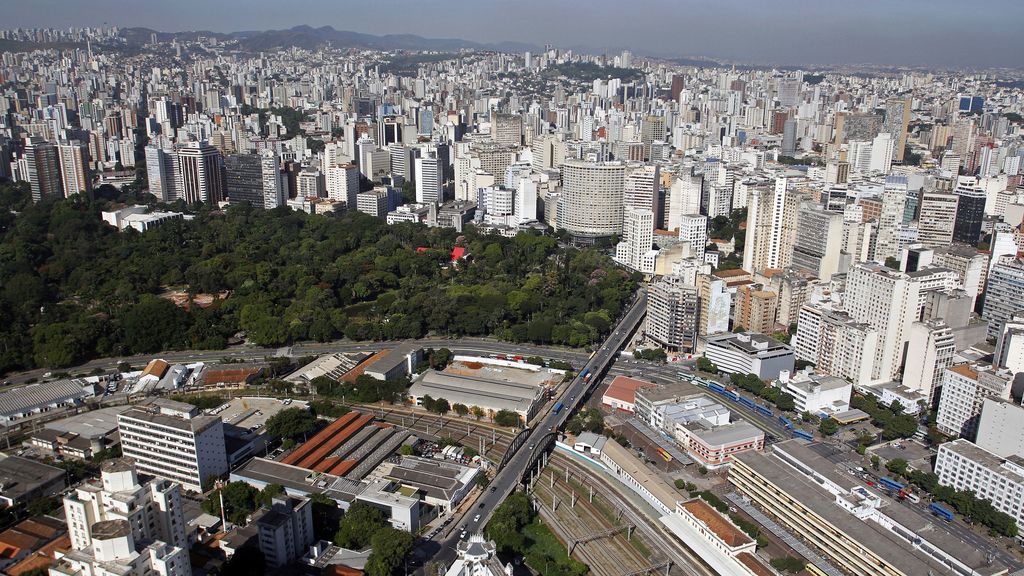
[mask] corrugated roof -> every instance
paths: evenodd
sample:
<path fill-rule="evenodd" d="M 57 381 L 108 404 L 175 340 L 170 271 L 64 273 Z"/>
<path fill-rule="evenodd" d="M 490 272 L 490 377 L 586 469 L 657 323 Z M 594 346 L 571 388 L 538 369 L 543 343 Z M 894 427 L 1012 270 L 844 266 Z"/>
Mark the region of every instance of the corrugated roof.
<path fill-rule="evenodd" d="M 73 380 L 66 379 L 30 385 L 0 394 L 0 415 L 10 415 L 30 411 L 36 407 L 76 398 L 84 398 L 91 395 L 82 389 L 89 384 L 85 381 L 78 379 Z"/>

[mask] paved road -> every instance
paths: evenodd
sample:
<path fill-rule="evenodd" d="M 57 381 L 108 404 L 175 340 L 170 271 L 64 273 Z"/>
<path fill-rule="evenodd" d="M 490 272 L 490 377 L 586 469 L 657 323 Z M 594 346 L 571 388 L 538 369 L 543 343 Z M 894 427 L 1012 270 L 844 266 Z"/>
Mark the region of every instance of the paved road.
<path fill-rule="evenodd" d="M 515 490 L 534 453 L 535 446 L 551 431 L 559 429 L 580 405 L 604 372 L 614 361 L 618 353 L 639 325 L 646 312 L 647 303 L 646 294 L 641 292 L 604 344 L 596 352 L 563 394 L 560 400 L 565 407 L 557 413 L 549 412 L 536 422 L 522 448 L 517 451 L 491 482 L 489 488 L 466 514 L 460 523 L 470 533 L 481 531 L 498 505 Z M 451 536 L 439 543 L 437 548 L 427 551 L 433 556 L 431 560 L 449 565 L 455 558 L 455 546 L 461 536 L 459 531 L 453 531 Z M 589 370 L 587 379 L 581 376 Z"/>

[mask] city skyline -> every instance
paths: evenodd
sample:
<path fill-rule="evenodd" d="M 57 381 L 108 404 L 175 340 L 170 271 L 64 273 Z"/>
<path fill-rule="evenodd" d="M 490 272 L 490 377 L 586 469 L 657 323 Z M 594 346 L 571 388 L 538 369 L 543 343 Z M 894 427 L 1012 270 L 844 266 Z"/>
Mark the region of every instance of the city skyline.
<path fill-rule="evenodd" d="M 207 31 L 223 33 L 287 29 L 299 25 L 324 26 L 376 35 L 412 34 L 428 38 L 449 38 L 489 44 L 510 42 L 612 52 L 629 49 L 641 54 L 660 57 L 702 57 L 749 64 L 831 66 L 862 64 L 954 68 L 1019 67 L 1016 57 L 1024 48 L 1024 39 L 1014 32 L 1013 17 L 980 20 L 971 4 L 944 0 L 937 2 L 905 1 L 893 4 L 875 0 L 851 4 L 823 3 L 808 4 L 794 0 L 773 3 L 770 9 L 746 0 L 732 0 L 714 5 L 696 2 L 675 3 L 656 0 L 645 4 L 639 16 L 650 15 L 624 31 L 614 3 L 602 0 L 588 4 L 585 11 L 570 2 L 492 1 L 474 4 L 472 11 L 452 0 L 425 3 L 402 0 L 385 0 L 368 5 L 311 1 L 298 2 L 295 10 L 283 11 L 267 0 L 218 2 L 212 5 L 194 0 L 135 8 L 110 0 L 99 0 L 86 6 L 56 0 L 5 7 L 8 25 L 29 28 L 110 25 L 151 28 L 162 32 Z M 1000 0 L 988 3 L 989 13 L 1011 15 L 1022 10 L 1020 4 Z M 403 18 L 379 18 L 388 14 L 401 14 Z"/>

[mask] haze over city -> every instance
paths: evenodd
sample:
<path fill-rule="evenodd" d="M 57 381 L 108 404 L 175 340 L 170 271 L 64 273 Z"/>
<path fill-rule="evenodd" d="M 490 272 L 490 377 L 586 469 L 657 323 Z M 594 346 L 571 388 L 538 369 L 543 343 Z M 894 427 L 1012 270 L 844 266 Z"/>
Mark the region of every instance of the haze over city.
<path fill-rule="evenodd" d="M 111 25 L 147 27 L 166 32 L 205 30 L 220 32 L 280 29 L 301 25 L 322 26 L 373 34 L 414 34 L 429 38 L 458 38 L 486 43 L 506 41 L 583 47 L 596 52 L 629 49 L 649 56 L 702 56 L 756 64 L 801 65 L 877 64 L 957 68 L 1020 67 L 1024 38 L 1019 29 L 1024 6 L 1015 0 L 990 0 L 980 3 L 958 0 L 865 0 L 853 2 L 794 0 L 767 2 L 756 0 L 645 0 L 635 3 L 607 0 L 581 2 L 562 0 L 429 0 L 377 0 L 370 2 L 340 2 L 333 0 L 300 0 L 284 4 L 275 0 L 246 0 L 154 2 L 35 0 L 28 2 L 8 2 L 3 9 L 6 26 L 54 27 Z"/>

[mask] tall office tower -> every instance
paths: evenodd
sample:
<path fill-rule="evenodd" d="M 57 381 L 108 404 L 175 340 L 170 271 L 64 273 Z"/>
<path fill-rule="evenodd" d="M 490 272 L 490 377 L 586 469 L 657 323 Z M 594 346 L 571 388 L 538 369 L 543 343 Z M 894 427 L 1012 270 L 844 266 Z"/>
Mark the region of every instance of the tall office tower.
<path fill-rule="evenodd" d="M 285 205 L 286 197 L 280 159 L 274 150 L 265 150 L 260 153 L 260 158 L 262 182 L 262 204 L 265 209 L 273 209 Z"/>
<path fill-rule="evenodd" d="M 895 142 L 891 134 L 884 132 L 880 132 L 872 141 L 870 150 L 869 171 L 877 173 L 888 174 L 891 169 L 894 156 L 894 150 Z"/>
<path fill-rule="evenodd" d="M 176 165 L 176 152 L 168 151 L 153 145 L 145 146 L 145 155 L 149 188 L 149 192 L 162 202 L 173 202 L 179 197 L 177 183 L 180 178 L 179 170 Z"/>
<path fill-rule="evenodd" d="M 681 217 L 678 235 L 680 241 L 689 243 L 693 257 L 703 260 L 704 255 L 708 244 L 708 220 L 707 216 L 696 214 L 686 214 Z"/>
<path fill-rule="evenodd" d="M 865 141 L 870 142 L 880 131 L 882 127 L 882 116 L 872 113 L 860 113 L 838 112 L 835 119 L 835 136 L 837 144 L 854 141 Z"/>
<path fill-rule="evenodd" d="M 565 160 L 566 152 L 566 148 L 565 143 L 556 136 L 552 134 L 544 134 L 534 138 L 531 145 L 532 159 L 532 168 L 539 172 L 545 170 L 558 169 Z"/>
<path fill-rule="evenodd" d="M 799 101 L 801 82 L 795 78 L 781 78 L 777 80 L 777 88 L 779 104 L 784 107 L 791 107 L 796 106 Z"/>
<path fill-rule="evenodd" d="M 760 272 L 766 269 L 783 268 L 789 266 L 796 234 L 797 215 L 799 210 L 799 197 L 787 190 L 787 177 L 778 176 L 773 188 L 752 188 L 748 202 L 747 229 L 744 251 L 743 268 L 750 272 Z"/>
<path fill-rule="evenodd" d="M 566 160 L 562 167 L 562 195 L 558 213 L 559 227 L 574 235 L 584 237 L 606 237 L 622 233 L 623 215 L 623 196 L 626 165 L 620 162 L 595 163 L 576 160 Z"/>
<path fill-rule="evenodd" d="M 872 374 L 873 361 L 879 345 L 879 332 L 869 324 L 856 321 L 847 313 L 834 310 L 825 304 L 806 304 L 799 309 L 796 333 L 793 337 L 793 347 L 797 358 L 814 363 L 816 373 L 844 378 L 858 386 L 867 385 L 874 381 Z"/>
<path fill-rule="evenodd" d="M 385 218 L 390 210 L 389 202 L 390 198 L 390 193 L 388 187 L 377 187 L 372 190 L 358 193 L 355 206 L 357 211 L 379 218 Z"/>
<path fill-rule="evenodd" d="M 622 241 L 616 245 L 615 260 L 624 265 L 646 274 L 654 274 L 658 252 L 653 249 L 653 223 L 654 213 L 650 210 L 630 208 L 625 210 L 624 220 L 622 230 Z"/>
<path fill-rule="evenodd" d="M 982 407 L 986 398 L 1009 399 L 1014 376 L 1007 370 L 993 371 L 990 366 L 963 363 L 952 366 L 944 370 L 936 417 L 936 427 L 945 434 L 974 440 Z"/>
<path fill-rule="evenodd" d="M 516 187 L 515 202 L 515 214 L 520 224 L 537 220 L 537 206 L 538 200 L 537 183 L 528 177 L 521 177 Z"/>
<path fill-rule="evenodd" d="M 726 281 L 712 274 L 697 274 L 697 285 L 700 297 L 699 327 L 698 332 L 700 336 L 705 336 L 723 333 L 728 331 L 732 302 L 732 298 Z"/>
<path fill-rule="evenodd" d="M 921 194 L 920 216 L 918 222 L 918 242 L 928 247 L 940 248 L 950 245 L 953 239 L 959 199 L 958 195 L 931 190 L 924 190 Z"/>
<path fill-rule="evenodd" d="M 783 133 L 782 146 L 781 150 L 783 155 L 791 157 L 795 155 L 797 140 L 797 122 L 795 118 L 789 118 L 784 122 Z"/>
<path fill-rule="evenodd" d="M 403 142 L 402 135 L 402 129 L 405 119 L 401 116 L 388 115 L 382 118 L 377 124 L 377 138 L 376 143 L 378 148 L 387 148 L 390 144 Z"/>
<path fill-rule="evenodd" d="M 390 162 L 390 170 L 393 177 L 400 177 L 411 182 L 413 179 L 413 153 L 412 149 L 400 143 L 395 143 L 388 146 L 388 150 Z"/>
<path fill-rule="evenodd" d="M 906 177 L 888 177 L 884 186 L 881 199 L 881 208 L 879 212 L 874 257 L 874 261 L 883 262 L 890 257 L 895 258 L 900 256 L 900 238 L 899 234 L 906 203 Z"/>
<path fill-rule="evenodd" d="M 749 332 L 764 334 L 770 334 L 775 332 L 778 295 L 773 291 L 766 289 L 762 284 L 748 284 L 737 288 L 736 295 L 735 318 L 734 326 L 743 328 Z"/>
<path fill-rule="evenodd" d="M 648 294 L 648 307 L 644 330 L 647 337 L 670 349 L 685 352 L 692 352 L 696 346 L 697 330 L 700 306 L 700 300 L 696 286 L 687 285 L 680 276 L 669 275 L 662 278 L 650 286 Z"/>
<path fill-rule="evenodd" d="M 703 175 L 694 175 L 686 168 L 673 180 L 668 192 L 669 198 L 668 202 L 669 208 L 666 220 L 666 229 L 673 230 L 679 227 L 682 216 L 686 214 L 699 214 L 701 210 L 701 199 L 704 179 Z"/>
<path fill-rule="evenodd" d="M 278 568 L 296 561 L 303 557 L 315 540 L 313 528 L 312 505 L 310 499 L 287 496 L 275 496 L 269 508 L 256 522 L 260 550 L 263 554 L 268 568 Z"/>
<path fill-rule="evenodd" d="M 72 141 L 58 145 L 58 152 L 63 190 L 65 197 L 80 193 L 89 194 L 92 190 L 92 175 L 89 165 L 88 145 L 73 139 Z"/>
<path fill-rule="evenodd" d="M 498 144 L 517 147 L 522 145 L 523 129 L 522 117 L 517 114 L 513 114 L 493 113 L 491 120 L 491 139 Z"/>
<path fill-rule="evenodd" d="M 357 204 L 356 196 L 360 191 L 360 175 L 358 167 L 350 163 L 338 165 L 327 166 L 325 177 L 325 184 L 327 197 L 333 200 L 346 202 L 348 209 L 353 209 Z"/>
<path fill-rule="evenodd" d="M 421 150 L 421 155 L 415 159 L 416 185 L 416 199 L 418 203 L 440 203 L 444 201 L 443 188 L 444 169 L 441 158 L 436 148 L 430 147 Z"/>
<path fill-rule="evenodd" d="M 852 140 L 848 143 L 848 152 L 847 157 L 850 162 L 852 171 L 858 174 L 867 174 L 871 169 L 872 141 Z"/>
<path fill-rule="evenodd" d="M 956 348 L 954 335 L 951 329 L 944 321 L 936 319 L 923 322 L 914 322 L 911 326 L 902 383 L 906 387 L 919 392 L 927 398 L 926 408 L 933 405 L 936 390 L 941 383 L 944 370 L 952 364 Z"/>
<path fill-rule="evenodd" d="M 826 184 L 834 185 L 837 184 L 844 184 L 848 182 L 850 170 L 850 166 L 848 162 L 844 161 L 829 161 L 826 165 L 826 174 L 825 178 Z"/>
<path fill-rule="evenodd" d="M 264 202 L 263 195 L 263 178 L 261 157 L 257 154 L 232 154 L 224 157 L 226 192 L 227 199 L 232 202 L 245 202 L 254 207 L 263 207 Z"/>
<path fill-rule="evenodd" d="M 664 141 L 666 137 L 666 120 L 664 116 L 646 115 L 641 122 L 641 141 L 644 147 L 644 159 L 651 159 L 651 145 L 656 141 Z"/>
<path fill-rule="evenodd" d="M 685 86 L 685 78 L 683 75 L 673 74 L 670 87 L 670 93 L 672 101 L 678 101 L 679 97 Z"/>
<path fill-rule="evenodd" d="M 1024 261 L 1016 259 L 999 263 L 992 267 L 989 273 L 986 286 L 982 317 L 988 324 L 987 329 L 987 337 L 992 338 L 998 338 L 1006 322 L 1011 319 L 1016 312 L 1021 309 L 1021 304 L 1024 300 Z"/>
<path fill-rule="evenodd" d="M 326 196 L 326 189 L 323 175 L 318 169 L 303 169 L 297 176 L 296 182 L 297 188 L 297 196 L 301 198 L 322 198 Z"/>
<path fill-rule="evenodd" d="M 956 273 L 963 289 L 973 300 L 982 294 L 984 289 L 984 280 L 988 274 L 988 266 L 989 260 L 988 255 L 979 251 L 975 248 L 961 245 L 952 245 L 946 248 L 935 250 L 932 256 L 932 265 L 950 269 Z M 975 308 L 972 303 L 971 309 Z"/>
<path fill-rule="evenodd" d="M 77 550 L 88 550 L 92 544 L 92 528 L 97 522 L 123 520 L 129 523 L 134 541 L 161 541 L 171 546 L 188 549 L 180 484 L 163 479 L 154 479 L 141 484 L 139 480 L 135 465 L 130 459 L 117 458 L 102 462 L 99 484 L 85 483 L 77 488 L 74 493 L 65 497 L 63 503 L 72 546 Z"/>
<path fill-rule="evenodd" d="M 1006 368 L 1015 374 L 1024 372 L 1024 310 L 1017 310 L 1003 324 L 998 336 L 993 362 L 994 366 L 998 368 Z"/>
<path fill-rule="evenodd" d="M 876 264 L 857 264 L 847 274 L 846 289 L 843 296 L 844 306 L 855 321 L 869 324 L 879 332 L 879 340 L 872 366 L 872 378 L 876 381 L 886 381 L 894 379 L 899 373 L 903 358 L 904 348 L 908 340 L 911 326 L 919 317 L 920 284 L 907 275 Z"/>
<path fill-rule="evenodd" d="M 220 153 L 216 149 L 205 142 L 190 142 L 178 151 L 182 187 L 178 196 L 190 204 L 199 202 L 213 204 L 221 201 L 225 197 L 224 188 L 224 175 Z"/>
<path fill-rule="evenodd" d="M 632 208 L 652 210 L 655 214 L 655 223 L 660 221 L 658 210 L 659 205 L 656 201 L 660 184 L 660 171 L 658 166 L 645 165 L 629 172 L 624 181 L 623 202 L 624 209 Z"/>
<path fill-rule="evenodd" d="M 220 417 L 203 414 L 194 406 L 180 402 L 164 399 L 157 399 L 146 404 L 133 407 L 117 416 L 123 456 L 133 459 L 140 472 L 177 482 L 187 491 L 202 492 L 209 479 L 220 476 L 228 471 L 223 424 Z"/>
<path fill-rule="evenodd" d="M 807 272 L 818 278 L 827 280 L 839 271 L 841 246 L 843 237 L 843 213 L 824 210 L 821 206 L 807 202 L 803 202 L 798 212 L 797 225 L 799 233 L 795 235 L 792 251 L 791 264 L 793 268 Z"/>
<path fill-rule="evenodd" d="M 27 178 L 30 184 L 32 197 L 34 202 L 54 198 L 60 198 L 64 196 L 58 151 L 55 145 L 37 136 L 26 137 L 24 144 L 24 150 L 27 168 Z"/>
<path fill-rule="evenodd" d="M 886 102 L 884 130 L 892 135 L 894 143 L 894 160 L 899 163 L 903 163 L 907 139 L 909 122 L 911 115 L 912 99 L 889 98 Z"/>
<path fill-rule="evenodd" d="M 985 217 L 985 207 L 987 196 L 985 188 L 979 185 L 977 178 L 960 176 L 957 180 L 957 184 L 953 192 L 958 198 L 953 236 L 954 241 L 972 246 L 976 246 L 981 236 L 982 223 Z"/>

